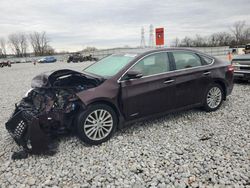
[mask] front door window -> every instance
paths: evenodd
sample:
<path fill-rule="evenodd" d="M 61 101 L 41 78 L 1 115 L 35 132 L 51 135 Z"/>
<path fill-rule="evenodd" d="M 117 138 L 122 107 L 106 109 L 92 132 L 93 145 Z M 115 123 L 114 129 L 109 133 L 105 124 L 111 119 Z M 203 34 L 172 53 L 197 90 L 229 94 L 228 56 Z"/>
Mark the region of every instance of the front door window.
<path fill-rule="evenodd" d="M 163 53 L 156 53 L 148 56 L 141 60 L 129 70 L 140 71 L 143 75 L 144 76 L 148 76 L 162 73 L 167 72 L 170 70 L 170 66 L 168 56 L 166 52 L 161 52 Z"/>

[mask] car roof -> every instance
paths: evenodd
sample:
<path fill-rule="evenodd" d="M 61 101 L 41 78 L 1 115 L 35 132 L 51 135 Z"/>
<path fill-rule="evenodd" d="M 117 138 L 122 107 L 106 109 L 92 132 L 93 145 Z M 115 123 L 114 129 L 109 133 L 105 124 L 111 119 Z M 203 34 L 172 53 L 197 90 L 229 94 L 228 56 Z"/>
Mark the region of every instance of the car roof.
<path fill-rule="evenodd" d="M 203 54 L 203 55 L 211 57 L 211 56 L 200 51 L 195 49 L 186 48 L 182 48 L 176 47 L 174 48 L 164 48 L 154 49 L 150 49 L 144 48 L 135 50 L 132 52 L 124 52 L 114 53 L 114 55 L 133 55 L 135 58 L 138 57 L 144 56 L 155 52 L 162 52 L 166 51 L 166 52 L 170 51 L 174 52 L 172 51 L 189 51 L 195 53 Z"/>

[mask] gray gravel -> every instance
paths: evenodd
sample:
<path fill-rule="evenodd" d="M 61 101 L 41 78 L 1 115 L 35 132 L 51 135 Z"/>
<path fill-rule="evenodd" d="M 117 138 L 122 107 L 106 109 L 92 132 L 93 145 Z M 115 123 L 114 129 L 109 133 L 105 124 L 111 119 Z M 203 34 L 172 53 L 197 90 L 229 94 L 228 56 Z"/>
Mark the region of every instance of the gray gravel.
<path fill-rule="evenodd" d="M 14 108 L 14 103 L 19 101 L 29 88 L 32 77 L 41 72 L 54 69 L 65 68 L 82 69 L 85 63 L 74 64 L 57 63 L 35 66 L 31 64 L 17 64 L 9 68 L 0 69 L 0 140 L 1 144 L 0 153 L 0 187 L 108 187 L 184 187 L 188 186 L 193 187 L 250 187 L 250 83 L 235 84 L 233 93 L 217 112 L 206 113 L 197 109 L 168 115 L 158 119 L 140 122 L 117 132 L 111 140 L 99 146 L 89 147 L 82 144 L 77 138 L 71 137 L 62 138 L 57 153 L 53 156 L 31 156 L 27 159 L 15 161 L 10 160 L 12 152 L 17 150 L 18 148 L 5 129 L 4 125 Z"/>

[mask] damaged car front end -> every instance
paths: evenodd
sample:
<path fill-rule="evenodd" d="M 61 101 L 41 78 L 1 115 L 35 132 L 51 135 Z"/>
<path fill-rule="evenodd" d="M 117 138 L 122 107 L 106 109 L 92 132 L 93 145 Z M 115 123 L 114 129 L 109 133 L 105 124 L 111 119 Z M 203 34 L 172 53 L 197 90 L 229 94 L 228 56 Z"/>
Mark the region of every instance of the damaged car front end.
<path fill-rule="evenodd" d="M 13 114 L 6 124 L 6 128 L 15 141 L 22 149 L 22 157 L 20 153 L 14 153 L 13 158 L 24 158 L 29 154 L 54 153 L 54 149 L 51 140 L 57 135 L 69 133 L 73 130 L 74 123 L 73 123 L 79 111 L 84 110 L 85 106 L 76 94 L 80 92 L 98 86 L 102 81 L 102 79 L 97 78 L 72 70 L 65 69 L 57 71 L 44 73 L 33 78 L 31 86 L 32 88 L 25 96 L 16 107 Z"/>

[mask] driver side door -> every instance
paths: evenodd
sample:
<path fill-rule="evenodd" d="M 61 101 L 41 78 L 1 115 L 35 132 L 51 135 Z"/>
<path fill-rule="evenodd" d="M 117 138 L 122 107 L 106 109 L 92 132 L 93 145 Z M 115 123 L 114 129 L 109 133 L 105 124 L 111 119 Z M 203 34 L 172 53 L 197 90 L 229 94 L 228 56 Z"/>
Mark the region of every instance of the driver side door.
<path fill-rule="evenodd" d="M 131 68 L 129 70 L 142 72 L 143 76 L 141 78 L 121 81 L 121 89 L 123 106 L 123 110 L 125 113 L 125 118 L 128 120 L 139 118 L 169 110 L 173 108 L 174 99 L 175 91 L 174 83 L 168 73 L 172 68 L 171 64 L 169 60 L 167 52 L 159 52 L 147 56 L 143 58 L 139 61 Z"/>

